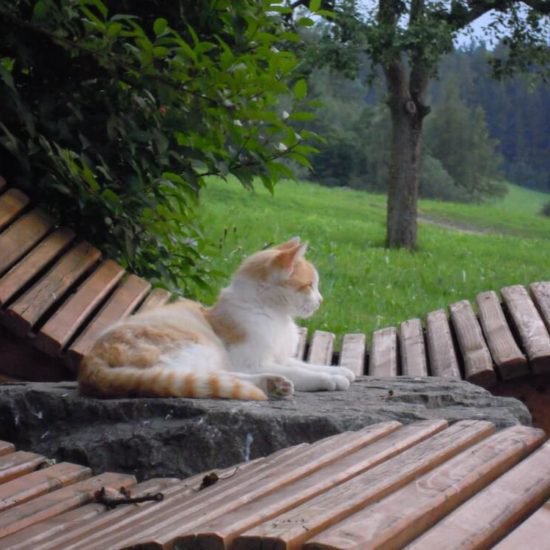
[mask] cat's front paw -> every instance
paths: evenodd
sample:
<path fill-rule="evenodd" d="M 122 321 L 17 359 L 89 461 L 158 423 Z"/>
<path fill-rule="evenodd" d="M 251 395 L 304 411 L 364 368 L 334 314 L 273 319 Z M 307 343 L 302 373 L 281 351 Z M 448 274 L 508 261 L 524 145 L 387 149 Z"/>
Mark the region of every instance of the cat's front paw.
<path fill-rule="evenodd" d="M 332 377 L 335 383 L 335 390 L 343 391 L 348 389 L 350 386 L 350 380 L 346 377 L 339 374 Z"/>
<path fill-rule="evenodd" d="M 266 389 L 267 393 L 270 398 L 288 398 L 294 394 L 294 386 L 292 382 L 287 378 L 283 376 L 269 375 L 266 379 Z"/>
<path fill-rule="evenodd" d="M 353 382 L 354 381 L 356 377 L 354 373 L 349 369 L 344 367 L 338 367 L 338 373 L 336 374 L 344 376 L 349 382 Z"/>

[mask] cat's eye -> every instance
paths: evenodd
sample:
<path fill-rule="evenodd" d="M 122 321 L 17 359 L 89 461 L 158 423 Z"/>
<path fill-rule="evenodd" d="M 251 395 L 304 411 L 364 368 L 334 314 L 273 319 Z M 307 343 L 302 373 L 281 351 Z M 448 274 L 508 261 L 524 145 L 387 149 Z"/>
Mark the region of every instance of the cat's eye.
<path fill-rule="evenodd" d="M 300 290 L 309 290 L 313 289 L 313 283 L 309 283 L 302 285 L 300 288 Z"/>

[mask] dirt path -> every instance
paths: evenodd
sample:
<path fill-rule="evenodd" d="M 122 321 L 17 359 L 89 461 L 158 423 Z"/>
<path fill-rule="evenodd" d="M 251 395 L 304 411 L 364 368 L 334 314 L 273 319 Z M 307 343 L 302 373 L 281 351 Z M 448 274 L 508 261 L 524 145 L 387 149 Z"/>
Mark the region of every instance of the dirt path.
<path fill-rule="evenodd" d="M 473 234 L 494 234 L 498 233 L 496 230 L 487 228 L 481 228 L 469 225 L 468 223 L 429 216 L 425 214 L 418 214 L 418 221 L 439 227 L 464 233 Z"/>

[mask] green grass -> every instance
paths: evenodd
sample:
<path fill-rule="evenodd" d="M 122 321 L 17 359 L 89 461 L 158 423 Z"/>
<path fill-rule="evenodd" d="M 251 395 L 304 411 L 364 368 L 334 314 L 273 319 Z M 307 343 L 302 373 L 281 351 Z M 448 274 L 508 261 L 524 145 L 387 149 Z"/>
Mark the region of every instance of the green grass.
<path fill-rule="evenodd" d="M 306 323 L 311 329 L 329 330 L 341 334 L 354 331 L 368 332 L 424 314 L 461 299 L 473 299 L 478 292 L 518 283 L 524 284 L 550 278 L 550 220 L 537 215 L 540 205 L 549 197 L 512 187 L 509 195 L 501 201 L 481 206 L 422 201 L 421 210 L 426 214 L 490 229 L 496 233 L 472 234 L 446 229 L 425 223 L 419 225 L 419 249 L 414 254 L 403 250 L 387 250 L 383 247 L 385 232 L 385 196 L 356 191 L 327 188 L 308 183 L 285 182 L 278 185 L 274 197 L 258 185 L 256 192 L 247 192 L 237 184 L 213 180 L 202 195 L 201 217 L 206 233 L 217 245 L 214 269 L 222 273 L 220 285 L 225 285 L 234 269 L 245 256 L 268 245 L 299 235 L 310 243 L 308 256 L 319 269 L 324 303 L 320 311 Z M 213 291 L 200 297 L 207 303 L 212 302 L 216 295 Z"/>

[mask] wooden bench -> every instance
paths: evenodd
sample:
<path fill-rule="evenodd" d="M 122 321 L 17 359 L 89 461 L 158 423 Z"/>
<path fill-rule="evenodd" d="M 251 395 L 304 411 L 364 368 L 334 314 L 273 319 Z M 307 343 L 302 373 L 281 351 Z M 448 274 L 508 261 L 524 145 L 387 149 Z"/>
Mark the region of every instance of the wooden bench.
<path fill-rule="evenodd" d="M 403 548 L 432 550 L 436 548 L 488 548 L 497 542 L 500 548 L 536 547 L 536 542 L 547 543 L 550 524 L 547 501 L 550 497 L 550 446 L 541 430 L 517 425 L 496 433 L 493 425 L 484 421 L 460 421 L 449 427 L 443 420 L 430 420 L 404 426 L 397 422 L 387 422 L 279 451 L 272 455 L 216 472 L 219 481 L 200 491 L 206 472 L 184 480 L 171 478 L 146 480 L 138 484 L 132 475 L 108 473 L 93 476 L 88 468 L 69 463 L 54 463 L 32 452 L 16 451 L 10 443 L 0 442 L 0 547 L 4 549 L 83 549 L 142 547 L 151 548 L 222 549 L 296 548 L 327 549 Z M 102 486 L 110 489 L 129 488 L 133 497 L 162 492 L 163 501 L 120 505 L 113 509 L 94 501 L 94 495 Z"/>
<path fill-rule="evenodd" d="M 100 251 L 88 243 L 80 241 L 71 229 L 58 227 L 18 189 L 10 189 L 0 177 L 0 349 L 0 373 L 29 380 L 54 380 L 74 378 L 77 366 L 99 332 L 112 322 L 138 311 L 155 307 L 175 299 L 168 291 L 152 288 L 147 281 L 124 271 L 116 262 L 102 258 Z M 474 304 L 464 300 L 450 305 L 447 311 L 441 309 L 427 314 L 425 319 L 406 320 L 397 327 L 388 327 L 375 331 L 368 349 L 365 334 L 344 334 L 338 353 L 334 351 L 335 335 L 328 332 L 316 331 L 309 337 L 303 328 L 296 355 L 310 362 L 346 366 L 356 373 L 382 377 L 403 375 L 417 377 L 436 376 L 464 379 L 491 389 L 495 394 L 520 396 L 532 410 L 537 422 L 550 432 L 550 396 L 547 389 L 550 378 L 550 281 L 533 283 L 527 287 L 516 285 L 501 289 L 500 295 L 493 291 L 479 293 Z"/>

